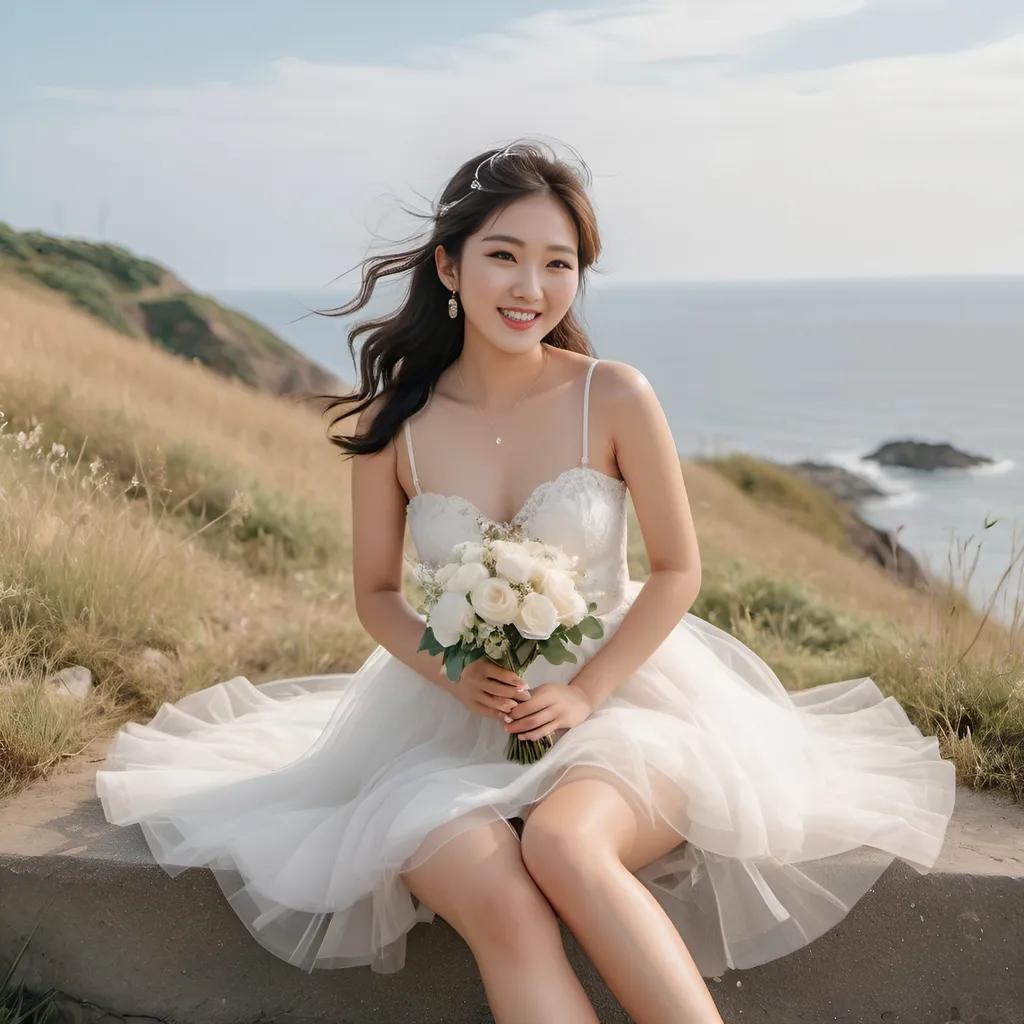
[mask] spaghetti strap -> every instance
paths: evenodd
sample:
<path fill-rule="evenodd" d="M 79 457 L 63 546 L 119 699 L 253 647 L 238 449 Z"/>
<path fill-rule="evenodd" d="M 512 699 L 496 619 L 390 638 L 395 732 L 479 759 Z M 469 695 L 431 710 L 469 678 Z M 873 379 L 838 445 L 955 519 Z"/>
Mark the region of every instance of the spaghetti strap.
<path fill-rule="evenodd" d="M 417 495 L 421 494 L 413 450 L 409 418 L 404 421 L 404 430 L 409 461 L 410 468 L 413 482 Z"/>
<path fill-rule="evenodd" d="M 596 359 L 591 362 L 586 378 L 585 385 L 583 417 L 583 434 L 581 466 L 585 467 L 589 466 L 588 445 L 589 421 L 589 400 L 591 381 L 594 369 L 600 360 Z"/>

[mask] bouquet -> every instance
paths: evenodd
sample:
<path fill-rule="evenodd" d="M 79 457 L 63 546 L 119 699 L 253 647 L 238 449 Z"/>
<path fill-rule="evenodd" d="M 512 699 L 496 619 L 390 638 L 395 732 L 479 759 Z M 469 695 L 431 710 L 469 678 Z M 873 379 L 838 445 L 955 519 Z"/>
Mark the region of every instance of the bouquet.
<path fill-rule="evenodd" d="M 427 625 L 418 650 L 442 655 L 447 678 L 456 683 L 465 667 L 483 656 L 519 675 L 540 655 L 555 665 L 579 660 L 566 644 L 580 645 L 584 637 L 599 638 L 604 632 L 601 621 L 592 614 L 598 605 L 586 601 L 579 591 L 576 562 L 559 547 L 524 538 L 511 538 L 489 529 L 480 541 L 463 541 L 453 547 L 445 564 L 436 567 L 423 563 L 416 565 L 416 576 L 424 590 Z M 551 736 L 526 742 L 513 733 L 505 750 L 508 759 L 521 764 L 534 763 L 555 743 Z"/>

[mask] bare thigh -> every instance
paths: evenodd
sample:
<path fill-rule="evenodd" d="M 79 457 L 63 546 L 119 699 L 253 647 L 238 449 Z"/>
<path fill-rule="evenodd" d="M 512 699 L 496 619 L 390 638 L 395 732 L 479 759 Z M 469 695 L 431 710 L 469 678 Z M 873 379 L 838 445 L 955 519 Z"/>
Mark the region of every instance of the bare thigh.
<path fill-rule="evenodd" d="M 661 817 L 651 818 L 633 790 L 613 773 L 591 766 L 580 766 L 569 769 L 550 792 L 527 811 L 523 843 L 532 843 L 540 834 L 575 839 L 591 852 L 610 852 L 630 871 L 634 873 L 686 842 L 685 838 Z M 654 797 L 661 806 L 669 806 L 682 798 L 673 784 L 658 773 L 652 773 L 651 784 Z"/>
<path fill-rule="evenodd" d="M 554 912 L 523 864 L 519 838 L 505 821 L 494 821 L 471 827 L 434 850 L 423 863 L 400 875 L 416 898 L 442 917 L 473 947 L 479 942 L 515 941 L 534 928 L 546 929 L 555 921 Z"/>

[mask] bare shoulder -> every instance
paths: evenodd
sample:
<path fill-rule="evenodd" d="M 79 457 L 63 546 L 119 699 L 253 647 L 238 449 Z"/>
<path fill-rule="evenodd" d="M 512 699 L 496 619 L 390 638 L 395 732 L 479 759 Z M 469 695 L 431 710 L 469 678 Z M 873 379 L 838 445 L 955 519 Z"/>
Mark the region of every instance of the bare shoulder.
<path fill-rule="evenodd" d="M 594 371 L 592 381 L 592 391 L 605 408 L 628 415 L 658 405 L 653 387 L 644 373 L 635 367 L 625 362 L 602 359 Z"/>

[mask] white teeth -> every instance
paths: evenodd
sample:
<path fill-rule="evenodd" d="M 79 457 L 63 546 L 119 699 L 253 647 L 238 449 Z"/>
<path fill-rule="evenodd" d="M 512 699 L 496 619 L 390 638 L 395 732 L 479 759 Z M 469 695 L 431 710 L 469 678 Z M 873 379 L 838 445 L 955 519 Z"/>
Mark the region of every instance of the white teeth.
<path fill-rule="evenodd" d="M 531 321 L 537 317 L 538 313 L 527 313 L 503 309 L 500 311 L 507 317 L 511 319 L 523 322 Z"/>

